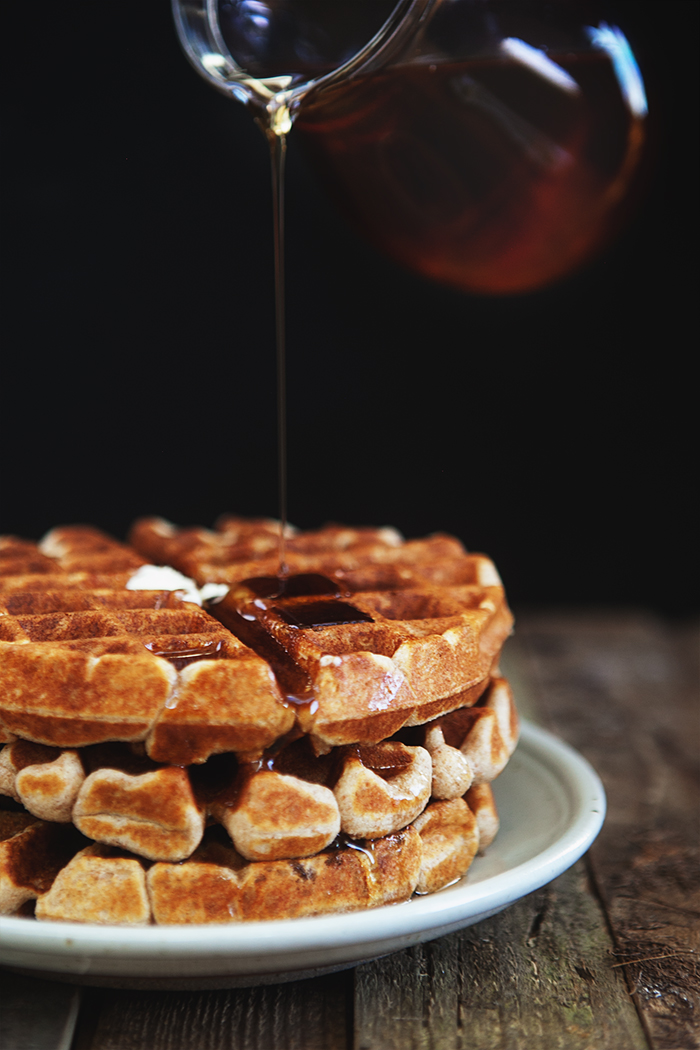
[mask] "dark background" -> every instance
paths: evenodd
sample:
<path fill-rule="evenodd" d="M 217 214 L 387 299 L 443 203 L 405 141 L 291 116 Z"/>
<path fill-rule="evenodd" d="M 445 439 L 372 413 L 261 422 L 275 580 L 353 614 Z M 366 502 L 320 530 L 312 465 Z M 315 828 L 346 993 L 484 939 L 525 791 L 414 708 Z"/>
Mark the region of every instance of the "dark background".
<path fill-rule="evenodd" d="M 411 537 L 443 529 L 495 557 L 514 603 L 637 604 L 680 616 L 696 610 L 696 403 L 696 60 L 698 3 L 618 3 L 615 9 L 647 75 L 658 145 L 646 195 L 622 237 L 586 270 L 541 293 L 502 299 L 471 297 L 425 283 L 378 256 L 348 230 L 326 201 L 291 136 L 287 188 L 289 451 L 289 518 L 303 528 L 331 520 L 357 524 L 394 524 Z M 0 530 L 36 538 L 54 524 L 88 520 L 122 537 L 135 516 L 156 513 L 181 523 L 209 524 L 224 510 L 248 515 L 277 514 L 274 336 L 268 160 L 265 144 L 246 110 L 215 93 L 192 71 L 179 50 L 166 1 L 11 4 L 4 7 L 4 348 L 2 358 L 2 473 Z"/>

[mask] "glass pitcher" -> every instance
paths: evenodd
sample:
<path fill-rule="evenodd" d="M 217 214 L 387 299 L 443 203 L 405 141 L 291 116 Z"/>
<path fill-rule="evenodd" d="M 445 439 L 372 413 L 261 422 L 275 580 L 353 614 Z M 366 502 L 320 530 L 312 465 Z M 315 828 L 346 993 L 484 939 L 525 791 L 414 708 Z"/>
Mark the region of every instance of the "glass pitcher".
<path fill-rule="evenodd" d="M 396 261 L 427 277 L 472 293 L 506 294 L 534 290 L 567 275 L 596 253 L 617 230 L 626 212 L 645 143 L 647 107 L 642 79 L 627 39 L 596 5 L 562 0 L 294 0 L 174 0 L 176 24 L 189 59 L 216 88 L 249 105 L 269 135 L 285 136 L 292 127 L 334 200 L 360 233 Z"/>

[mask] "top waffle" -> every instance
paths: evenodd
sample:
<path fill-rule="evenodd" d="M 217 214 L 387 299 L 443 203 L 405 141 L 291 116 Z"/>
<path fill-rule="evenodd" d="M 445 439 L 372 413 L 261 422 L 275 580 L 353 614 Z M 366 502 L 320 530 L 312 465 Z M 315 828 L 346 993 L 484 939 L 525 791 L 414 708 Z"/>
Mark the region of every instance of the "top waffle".
<path fill-rule="evenodd" d="M 352 528 L 330 525 L 318 530 L 298 532 L 288 526 L 285 541 L 285 563 L 288 574 L 332 574 L 348 591 L 402 589 L 414 584 L 503 586 L 491 559 L 479 554 L 467 554 L 457 538 L 441 534 L 406 542 L 394 528 Z M 129 539 L 135 549 L 152 563 L 171 565 L 201 583 L 236 584 L 254 577 L 277 575 L 279 568 L 279 523 L 268 519 L 245 519 L 223 515 L 214 531 L 199 527 L 179 528 L 161 518 L 140 519 L 132 528 Z"/>
<path fill-rule="evenodd" d="M 90 526 L 70 526 L 52 529 L 39 544 L 12 536 L 0 536 L 0 594 L 16 591 L 41 591 L 51 588 L 74 589 L 86 587 L 124 587 L 130 576 L 145 562 L 134 550 Z"/>
<path fill-rule="evenodd" d="M 219 620 L 272 666 L 288 702 L 295 706 L 299 728 L 311 736 L 317 751 L 352 742 L 372 743 L 386 738 L 403 726 L 421 724 L 454 709 L 474 704 L 487 686 L 512 623 L 500 579 L 491 561 L 482 555 L 468 555 L 456 539 L 442 535 L 406 543 L 391 529 L 349 529 L 336 526 L 287 536 L 285 558 L 289 576 L 278 579 L 277 526 L 269 521 L 247 522 L 231 517 L 222 519 L 217 530 L 179 529 L 160 519 L 145 519 L 134 525 L 130 539 L 139 552 L 156 562 L 168 562 L 200 583 L 223 582 L 229 585 L 228 595 L 211 609 Z"/>
<path fill-rule="evenodd" d="M 486 557 L 467 554 L 456 540 L 443 535 L 406 543 L 394 530 L 331 528 L 287 535 L 286 572 L 278 576 L 278 525 L 273 522 L 227 518 L 214 530 L 180 530 L 159 520 L 139 521 L 131 534 L 138 553 L 88 527 L 56 528 L 39 545 L 0 537 L 0 738 L 9 742 L 0 756 L 0 791 L 25 806 L 30 823 L 11 827 L 0 847 L 0 911 L 14 911 L 37 896 L 36 918 L 107 922 L 200 922 L 301 915 L 373 906 L 437 889 L 461 876 L 499 823 L 488 784 L 503 769 L 517 740 L 517 718 L 508 684 L 495 676 L 499 653 L 512 621 L 496 570 Z M 142 574 L 143 557 L 178 568 L 218 594 L 206 612 L 181 576 L 153 585 L 152 565 Z"/>
<path fill-rule="evenodd" d="M 108 740 L 147 741 L 148 752 L 157 760 L 182 765 L 204 761 L 213 752 L 254 750 L 268 746 L 292 727 L 293 713 L 284 703 L 267 664 L 205 612 L 171 592 L 115 590 L 66 590 L 11 593 L 0 606 L 0 719 L 6 731 L 29 740 L 61 747 L 79 747 Z"/>
<path fill-rule="evenodd" d="M 498 575 L 488 557 L 467 554 L 457 540 L 443 535 L 405 543 L 394 530 L 330 528 L 287 536 L 287 577 L 277 578 L 277 523 L 225 518 L 216 530 L 180 530 L 155 518 L 136 523 L 130 538 L 141 555 L 184 571 L 201 584 L 223 580 L 230 590 L 212 609 L 216 620 L 175 592 L 125 590 L 128 579 L 144 560 L 134 551 L 87 527 L 54 529 L 38 546 L 7 538 L 0 548 L 8 573 L 0 579 L 0 730 L 45 744 L 71 748 L 107 740 L 144 741 L 155 761 L 186 765 L 205 761 L 213 752 L 258 752 L 292 729 L 310 736 L 318 754 L 348 743 L 377 743 L 404 726 L 418 725 L 478 701 L 496 670 L 501 647 L 513 624 Z"/>
<path fill-rule="evenodd" d="M 208 614 L 176 592 L 126 589 L 127 581 L 144 562 L 134 551 L 87 527 L 53 529 L 39 546 L 7 537 L 0 544 L 6 575 L 0 577 L 0 730 L 3 739 L 22 738 L 58 747 L 79 747 L 109 740 L 144 741 L 155 759 L 182 765 L 204 761 L 211 753 L 265 748 L 293 726 L 293 713 L 284 702 L 268 665 Z"/>

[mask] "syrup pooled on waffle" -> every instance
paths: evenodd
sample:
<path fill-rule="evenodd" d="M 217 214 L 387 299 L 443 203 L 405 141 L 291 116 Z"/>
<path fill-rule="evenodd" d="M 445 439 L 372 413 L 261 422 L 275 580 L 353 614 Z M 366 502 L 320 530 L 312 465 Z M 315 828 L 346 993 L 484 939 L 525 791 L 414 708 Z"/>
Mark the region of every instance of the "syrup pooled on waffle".
<path fill-rule="evenodd" d="M 37 919 L 106 923 L 215 922 L 302 916 L 373 907 L 437 889 L 460 877 L 495 834 L 499 823 L 489 783 L 504 767 L 517 741 L 517 717 L 508 684 L 495 675 L 498 654 L 511 622 L 498 576 L 488 558 L 468 554 L 449 536 L 405 543 L 393 530 L 328 529 L 288 536 L 288 577 L 277 579 L 278 523 L 227 518 L 217 530 L 181 530 L 155 519 L 136 524 L 132 536 L 139 553 L 86 526 L 53 530 L 39 546 L 9 537 L 0 541 L 0 717 L 5 746 L 0 755 L 0 795 L 17 811 L 2 814 L 0 853 L 0 913 L 23 914 L 35 900 Z M 206 613 L 180 590 L 134 590 L 145 559 L 185 570 L 201 584 L 226 582 L 229 593 Z"/>
<path fill-rule="evenodd" d="M 224 583 L 230 590 L 211 610 L 229 629 L 270 663 L 288 700 L 296 706 L 298 726 L 311 736 L 318 752 L 339 744 L 381 741 L 405 725 L 420 725 L 449 711 L 474 704 L 487 686 L 513 622 L 494 563 L 481 554 L 467 554 L 455 538 L 440 535 L 405 543 L 394 530 L 332 527 L 289 536 L 286 541 L 287 576 L 278 578 L 276 538 L 269 522 L 250 524 L 228 516 L 215 531 L 200 529 L 179 530 L 157 518 L 138 522 L 130 535 L 135 548 L 152 560 L 169 563 L 201 584 Z"/>
<path fill-rule="evenodd" d="M 103 536 L 98 552 L 96 530 L 54 529 L 41 545 L 46 571 L 24 576 L 25 587 L 9 574 L 0 585 L 0 722 L 5 732 L 46 745 L 74 748 L 110 740 L 141 741 L 163 761 L 181 765 L 204 761 L 213 752 L 264 749 L 291 728 L 295 718 L 282 697 L 268 665 L 198 605 L 184 600 L 180 591 L 129 589 L 129 583 L 144 561 L 132 551 Z M 83 559 L 79 550 L 82 539 L 88 540 Z"/>

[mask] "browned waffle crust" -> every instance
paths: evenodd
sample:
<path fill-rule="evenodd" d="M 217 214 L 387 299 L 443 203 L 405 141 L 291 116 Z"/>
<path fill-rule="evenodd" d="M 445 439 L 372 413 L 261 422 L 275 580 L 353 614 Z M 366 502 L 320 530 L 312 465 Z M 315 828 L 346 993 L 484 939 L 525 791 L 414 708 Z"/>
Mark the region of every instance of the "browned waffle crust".
<path fill-rule="evenodd" d="M 40 544 L 12 536 L 0 536 L 0 596 L 16 591 L 41 591 L 49 589 L 122 588 L 144 560 L 135 550 L 115 540 L 91 526 L 70 526 L 53 529 Z"/>
<path fill-rule="evenodd" d="M 213 751 L 242 751 L 265 747 L 292 727 L 293 712 L 285 706 L 267 665 L 205 612 L 170 592 L 87 590 L 54 590 L 39 592 L 16 592 L 0 600 L 5 615 L 0 619 L 0 679 L 3 689 L 0 699 L 0 718 L 7 732 L 38 742 L 63 747 L 79 747 L 106 740 L 147 741 L 169 761 L 183 765 L 206 758 Z"/>
<path fill-rule="evenodd" d="M 203 922 L 293 916 L 374 906 L 436 889 L 465 872 L 477 850 L 493 837 L 498 821 L 488 783 L 504 766 L 517 740 L 517 720 L 507 684 L 494 678 L 501 646 L 512 622 L 497 573 L 487 557 L 467 554 L 456 540 L 442 536 L 406 543 L 392 530 L 331 528 L 287 537 L 287 581 L 277 581 L 277 523 L 225 518 L 216 530 L 180 530 L 155 518 L 137 523 L 131 537 L 137 552 L 88 527 L 56 528 L 38 546 L 15 538 L 0 538 L 0 726 L 8 745 L 0 756 L 0 791 L 24 805 L 27 825 L 8 833 L 0 853 L 0 910 L 13 910 L 38 897 L 37 918 L 103 922 Z M 176 592 L 126 590 L 126 582 L 145 559 L 179 569 L 201 583 L 226 582 L 230 592 L 207 613 Z M 51 889 L 20 872 L 18 855 L 57 875 Z M 95 899 L 91 886 L 105 886 L 106 900 Z M 204 829 L 214 821 L 220 837 Z M 407 737 L 387 742 L 398 729 Z"/>
<path fill-rule="evenodd" d="M 219 620 L 270 662 L 286 695 L 296 701 L 298 723 L 321 750 L 340 743 L 381 741 L 404 725 L 420 724 L 456 708 L 473 704 L 485 689 L 513 622 L 494 563 L 484 556 L 467 554 L 456 539 L 442 535 L 404 543 L 393 530 L 349 529 L 336 526 L 287 538 L 285 558 L 290 575 L 286 588 L 277 586 L 278 561 L 269 527 L 262 525 L 255 534 L 264 553 L 256 560 L 249 558 L 253 542 L 248 524 L 226 517 L 216 532 L 201 529 L 179 530 L 156 518 L 136 523 L 130 539 L 143 554 L 176 567 L 201 583 L 223 582 L 230 585 L 229 593 L 212 610 Z"/>

